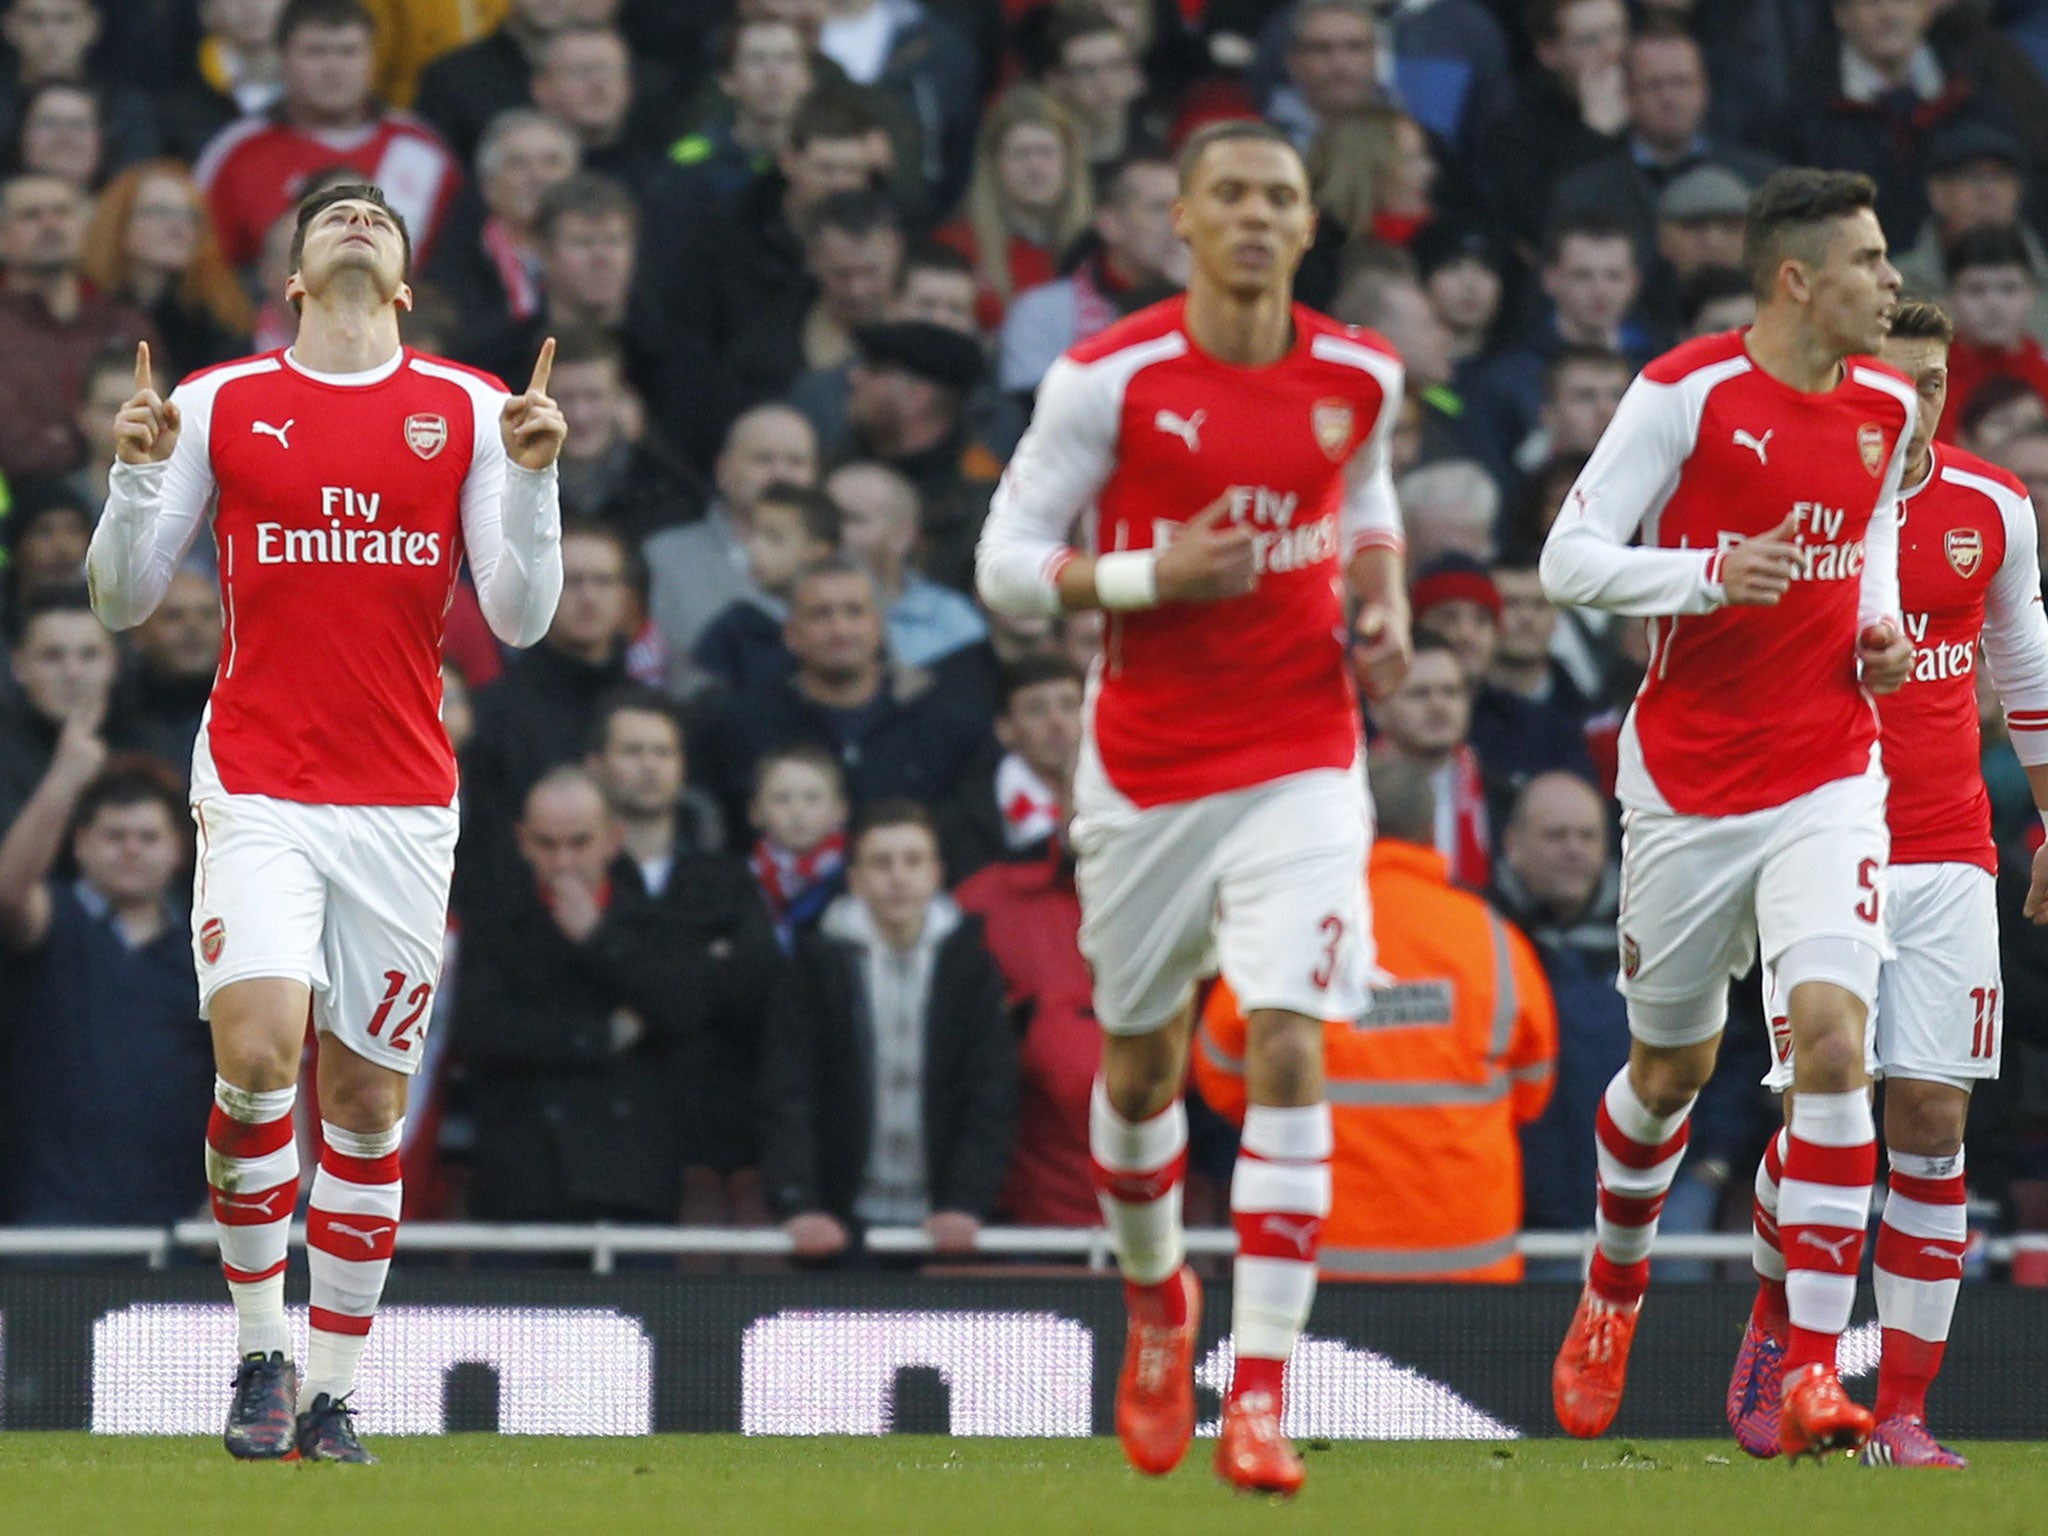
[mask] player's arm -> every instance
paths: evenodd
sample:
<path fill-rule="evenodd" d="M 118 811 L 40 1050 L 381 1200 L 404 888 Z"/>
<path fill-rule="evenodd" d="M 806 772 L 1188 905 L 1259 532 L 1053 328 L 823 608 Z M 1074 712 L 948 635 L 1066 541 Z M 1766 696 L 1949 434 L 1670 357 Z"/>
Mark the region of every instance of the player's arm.
<path fill-rule="evenodd" d="M 566 431 L 560 412 L 546 393 L 555 342 L 545 341 L 531 381 L 523 394 L 503 398 L 483 389 L 471 392 L 476 416 L 472 462 L 460 496 L 465 548 L 480 605 L 491 630 L 503 643 L 522 648 L 535 644 L 549 629 L 562 588 L 561 517 L 555 459 Z"/>
<path fill-rule="evenodd" d="M 89 545 L 86 568 L 92 606 L 104 625 L 118 631 L 138 625 L 153 612 L 200 529 L 215 492 L 208 442 L 210 399 L 196 403 L 184 389 L 174 390 L 168 401 L 158 395 L 152 383 L 147 343 L 137 348 L 136 391 L 116 417 L 116 461 L 110 473 L 108 501 Z"/>
<path fill-rule="evenodd" d="M 1412 657 L 1411 618 L 1407 593 L 1404 530 L 1391 472 L 1391 434 L 1400 413 L 1402 379 L 1397 373 L 1386 387 L 1379 417 L 1372 433 L 1347 465 L 1345 498 L 1341 513 L 1342 544 L 1347 582 L 1361 605 L 1354 632 L 1364 644 L 1356 659 L 1369 698 L 1385 698 L 1401 685 Z"/>
<path fill-rule="evenodd" d="M 1987 594 L 1983 643 L 1985 664 L 2005 712 L 2014 750 L 2027 773 L 2035 803 L 2048 826 L 2048 613 L 2044 613 L 2034 510 L 2030 498 L 1999 499 L 2006 530 L 2006 554 Z M 2048 845 L 2036 854 L 2023 914 L 2036 923 L 2048 923 Z"/>
<path fill-rule="evenodd" d="M 1893 453 L 1865 536 L 1865 561 L 1860 581 L 1857 650 L 1863 684 L 1876 694 L 1894 693 L 1910 676 L 1914 653 L 1902 622 L 1898 570 L 1899 528 L 1899 494 L 1913 430 L 1913 407 L 1909 403 L 1908 418 Z"/>

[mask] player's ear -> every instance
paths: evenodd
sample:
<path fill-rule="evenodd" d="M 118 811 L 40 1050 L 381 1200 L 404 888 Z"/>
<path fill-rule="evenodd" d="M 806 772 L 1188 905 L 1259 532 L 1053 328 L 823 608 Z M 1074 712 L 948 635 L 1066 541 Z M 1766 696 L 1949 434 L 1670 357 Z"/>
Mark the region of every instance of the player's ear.
<path fill-rule="evenodd" d="M 404 312 L 410 312 L 414 306 L 414 295 L 409 285 L 401 281 L 394 296 L 394 301 L 400 310 Z"/>
<path fill-rule="evenodd" d="M 1171 228 L 1176 237 L 1184 241 L 1189 240 L 1188 216 L 1186 204 L 1183 198 L 1176 196 L 1170 211 Z"/>
<path fill-rule="evenodd" d="M 307 291 L 301 272 L 295 269 L 286 279 L 284 293 L 287 300 L 296 303 L 304 299 Z"/>

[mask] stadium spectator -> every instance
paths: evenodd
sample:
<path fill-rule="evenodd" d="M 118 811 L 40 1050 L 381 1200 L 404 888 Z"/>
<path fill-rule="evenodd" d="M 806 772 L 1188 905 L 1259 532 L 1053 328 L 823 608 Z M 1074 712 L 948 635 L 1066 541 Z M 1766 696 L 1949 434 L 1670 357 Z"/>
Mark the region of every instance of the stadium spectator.
<path fill-rule="evenodd" d="M 32 503 L 36 487 L 60 486 L 78 501 L 90 528 L 107 502 L 109 475 L 115 456 L 115 417 L 133 392 L 134 355 L 127 348 L 120 348 L 100 353 L 86 366 L 82 394 L 74 420 L 85 448 L 76 469 L 54 482 L 30 482 L 17 495 L 12 513 L 20 513 L 25 498 Z M 67 580 L 76 580 L 75 570 Z"/>
<path fill-rule="evenodd" d="M 685 171 L 679 192 L 693 206 L 705 201 L 722 203 L 737 195 L 753 177 L 771 171 L 788 143 L 796 112 L 817 81 L 803 26 L 790 18 L 763 13 L 739 17 L 724 31 L 717 75 L 718 101 L 711 118 L 672 144 L 668 157 Z"/>
<path fill-rule="evenodd" d="M 1417 630 L 1414 662 L 1402 684 L 1390 695 L 1369 703 L 1373 757 L 1416 764 L 1429 775 L 1435 819 L 1432 844 L 1448 861 L 1452 880 L 1469 890 L 1483 890 L 1491 877 L 1492 829 L 1499 817 L 1489 804 L 1505 799 L 1505 787 L 1488 777 L 1467 738 L 1471 722 L 1472 691 L 1460 661 L 1449 643 L 1426 631 Z"/>
<path fill-rule="evenodd" d="M 726 835 L 715 799 L 689 781 L 689 762 L 682 721 L 661 693 L 635 684 L 607 696 L 599 705 L 585 762 L 620 829 L 623 849 L 637 864 L 643 886 L 652 897 L 662 898 L 674 883 L 689 880 L 699 858 L 724 853 Z"/>
<path fill-rule="evenodd" d="M 640 405 L 626 381 L 624 352 L 612 333 L 593 327 L 577 327 L 560 333 L 551 388 L 570 429 L 557 465 L 563 513 L 608 523 L 635 547 L 669 527 L 701 517 L 708 491 L 696 473 L 645 435 L 635 436 L 640 420 Z"/>
<path fill-rule="evenodd" d="M 1609 807 L 1591 783 L 1570 774 L 1555 773 L 1534 777 L 1519 790 L 1503 838 L 1491 898 L 1534 944 L 1555 1000 L 1559 1028 L 1555 1093 L 1542 1116 L 1522 1130 L 1527 1219 L 1532 1228 L 1579 1231 L 1592 1227 L 1594 1214 L 1594 1120 L 1607 1083 L 1630 1052 L 1625 1006 L 1616 988 L 1620 968 L 1617 928 L 1619 876 L 1609 849 Z"/>
<path fill-rule="evenodd" d="M 1328 308 L 1334 319 L 1375 329 L 1395 347 L 1406 367 L 1404 400 L 1413 400 L 1419 413 L 1419 463 L 1423 465 L 1479 454 L 1486 446 L 1469 433 L 1467 401 L 1455 381 L 1456 366 L 1452 334 L 1419 281 L 1405 269 L 1375 265 L 1359 268 Z"/>
<path fill-rule="evenodd" d="M 993 733 L 1001 753 L 974 767 L 944 809 L 941 822 L 947 869 L 958 880 L 965 880 L 993 862 L 1045 863 L 1071 802 L 1071 787 L 1081 739 L 1084 679 L 1065 659 L 1051 656 L 1025 656 L 1005 669 Z"/>
<path fill-rule="evenodd" d="M 2048 517 L 2048 480 L 2048 421 L 2022 430 L 1999 444 L 1993 461 L 2022 480 L 2035 507 L 2037 523 Z M 2041 547 L 2048 550 L 2048 530 L 2044 530 Z"/>
<path fill-rule="evenodd" d="M 966 183 L 981 90 L 980 69 L 972 46 L 952 18 L 954 7 L 935 10 L 918 0 L 825 0 L 819 9 L 817 49 L 855 85 L 872 90 L 913 123 L 921 151 L 918 166 L 923 181 L 935 190 L 937 206 L 950 207 Z"/>
<path fill-rule="evenodd" d="M 2016 226 L 2028 244 L 2029 264 L 2037 273 L 2048 272 L 2048 251 L 2022 217 L 2026 186 L 2026 155 L 2016 136 L 1996 124 L 1967 122 L 1943 129 L 1930 138 L 1924 158 L 1929 215 L 1913 245 L 1891 255 L 1910 294 L 1933 299 L 1947 292 L 1950 282 L 1945 250 L 1965 233 L 1983 226 Z M 2029 329 L 2048 332 L 2048 300 L 2044 300 Z"/>
<path fill-rule="evenodd" d="M 1485 469 L 1473 461 L 1449 459 L 1414 470 L 1400 478 L 1396 488 L 1408 542 L 1408 564 L 1418 569 L 1448 553 L 1461 553 L 1483 561 L 1493 556 L 1500 505 L 1500 491 Z"/>
<path fill-rule="evenodd" d="M 132 354 L 138 339 L 159 348 L 161 339 L 147 317 L 121 296 L 97 294 L 81 275 L 85 214 L 82 196 L 69 183 L 43 175 L 18 175 L 0 185 L 0 473 L 11 479 L 60 475 L 78 466 L 84 446 L 74 417 L 84 396 L 85 373 L 94 358 L 111 347 Z"/>
<path fill-rule="evenodd" d="M 845 837 L 848 815 L 843 772 L 836 758 L 816 746 L 801 745 L 769 751 L 757 764 L 748 815 L 756 836 L 749 858 L 750 869 L 782 950 L 792 951 L 799 933 L 810 931 L 844 889 Z"/>
<path fill-rule="evenodd" d="M 781 308 L 764 310 L 739 325 L 728 355 L 729 366 L 751 393 L 782 393 L 807 372 L 841 368 L 853 359 L 855 330 L 880 321 L 900 284 L 907 240 L 897 210 L 886 194 L 869 189 L 832 193 L 808 212 L 802 232 L 806 281 L 786 294 Z"/>
<path fill-rule="evenodd" d="M 1100 178 L 1157 138 L 1143 120 L 1147 82 L 1132 49 L 1130 38 L 1105 9 L 1089 0 L 1066 0 L 1054 6 L 1045 41 L 1047 60 L 1041 81 L 1048 93 L 1068 111 L 1081 137 L 1083 156 Z"/>
<path fill-rule="evenodd" d="M 1264 116 L 1287 133 L 1305 153 L 1327 124 L 1386 101 L 1380 77 L 1380 38 L 1375 8 L 1361 0 L 1298 0 L 1289 12 L 1284 59 L 1285 82 L 1264 105 Z"/>
<path fill-rule="evenodd" d="M 206 1025 L 201 1021 L 188 920 L 170 893 L 189 858 L 184 801 L 176 781 L 149 758 L 109 759 L 94 710 L 68 717 L 44 778 L 0 841 L 0 939 L 19 973 L 12 981 L 22 1027 L 10 1029 L 6 1054 L 5 1187 L 0 1206 L 9 1222 L 40 1226 L 163 1225 L 195 1214 L 206 1197 L 204 1180 L 188 1149 L 203 1135 L 213 1073 Z M 59 860 L 68 849 L 76 876 L 59 876 Z"/>
<path fill-rule="evenodd" d="M 857 820 L 849 841 L 848 892 L 829 908 L 816 933 L 799 940 L 788 984 L 773 1001 L 764 1058 L 765 1168 L 770 1198 L 803 1259 L 822 1259 L 843 1252 L 856 1225 L 923 1225 L 940 1254 L 970 1253 L 1007 1175 L 1016 1104 L 1016 1046 L 1001 976 L 983 941 L 982 926 L 943 892 L 938 838 L 929 814 L 916 804 L 885 799 Z"/>
<path fill-rule="evenodd" d="M 933 805 L 948 796 L 988 737 L 988 722 L 939 689 L 893 679 L 883 657 L 883 619 L 872 578 L 861 568 L 839 559 L 813 568 L 800 578 L 791 599 L 785 639 L 798 664 L 792 677 L 732 695 L 718 718 L 718 781 L 731 821 L 739 821 L 752 790 L 755 766 L 772 750 L 801 744 L 817 746 L 841 762 L 854 811 L 875 800 L 908 797 Z"/>
<path fill-rule="evenodd" d="M 1307 162 L 1313 196 L 1321 215 L 1315 243 L 1303 264 L 1313 271 L 1318 264 L 1344 264 L 1374 254 L 1407 249 L 1437 215 L 1432 193 L 1443 171 L 1425 132 L 1415 120 L 1396 107 L 1366 107 L 1325 121 L 1310 148 Z"/>
<path fill-rule="evenodd" d="M 1477 167 L 1512 240 L 1529 253 L 1544 239 L 1546 222 L 1564 177 L 1624 147 L 1630 112 L 1624 64 L 1630 35 L 1628 14 L 1621 0 L 1535 0 L 1526 16 L 1537 68 L 1521 81 L 1512 104 L 1480 134 Z"/>
<path fill-rule="evenodd" d="M 133 722 L 137 737 L 148 751 L 170 766 L 181 783 L 189 776 L 194 745 L 222 653 L 223 619 L 220 593 L 212 575 L 189 564 L 174 573 L 159 605 L 132 633 L 136 666 L 133 679 Z"/>
<path fill-rule="evenodd" d="M 1488 574 L 1501 603 L 1497 636 L 1486 676 L 1490 686 L 1539 705 L 1554 705 L 1581 720 L 1591 706 L 1569 671 L 1552 653 L 1552 642 L 1559 629 L 1560 611 L 1545 598 L 1537 571 L 1536 549 L 1505 550 L 1494 562 Z"/>
<path fill-rule="evenodd" d="M 892 660 L 901 667 L 928 669 L 987 636 L 986 626 L 976 605 L 961 593 L 928 580 L 911 562 L 924 522 L 918 490 L 903 474 L 884 465 L 855 461 L 828 475 L 823 488 L 840 512 L 840 546 L 847 557 L 863 566 L 874 580 L 885 617 L 888 650 Z"/>
<path fill-rule="evenodd" d="M 207 202 L 182 164 L 159 159 L 131 167 L 113 179 L 97 197 L 85 237 L 80 273 L 102 297 L 123 297 L 149 318 L 161 339 L 165 355 L 157 360 L 169 380 L 248 353 L 255 313 L 248 296 L 224 258 L 212 228 Z"/>
<path fill-rule="evenodd" d="M 1439 219 L 1417 235 L 1413 250 L 1420 280 L 1437 317 L 1449 333 L 1453 389 L 1462 385 L 1475 363 L 1485 355 L 1491 345 L 1504 294 L 1505 258 L 1497 242 L 1476 224 Z"/>
<path fill-rule="evenodd" d="M 538 225 L 543 194 L 578 171 L 582 156 L 576 139 L 563 125 L 543 113 L 517 107 L 497 116 L 486 129 L 476 152 L 477 198 L 466 198 L 451 215 L 450 227 L 423 275 L 455 303 L 460 331 L 472 334 L 504 322 L 526 320 L 541 309 L 545 268 Z"/>
<path fill-rule="evenodd" d="M 1752 185 L 1734 172 L 1718 164 L 1700 164 L 1667 183 L 1657 202 L 1651 282 L 1644 284 L 1642 310 L 1645 323 L 1667 335 L 1677 334 L 1686 289 L 1704 270 L 1740 268 L 1743 260 L 1745 221 Z"/>
<path fill-rule="evenodd" d="M 1554 355 L 1545 371 L 1542 399 L 1535 427 L 1512 452 L 1511 465 L 1517 479 L 1533 472 L 1557 455 L 1587 455 L 1597 445 L 1635 373 L 1629 359 L 1610 349 L 1594 346 L 1567 345 Z"/>
<path fill-rule="evenodd" d="M 636 115 L 634 64 L 624 35 L 611 26 L 575 23 L 555 30 L 540 43 L 530 88 L 536 107 L 576 136 L 584 169 L 619 180 L 644 200 L 669 163 L 662 149 Z"/>
<path fill-rule="evenodd" d="M 1478 897 L 1451 885 L 1445 860 L 1430 844 L 1436 811 L 1429 774 L 1417 764 L 1381 760 L 1371 768 L 1376 827 L 1367 880 L 1374 920 L 1376 977 L 1366 1026 L 1348 1018 L 1325 1023 L 1323 1044 L 1336 1144 L 1331 1162 L 1332 1200 L 1320 1260 L 1322 1274 L 1336 1278 L 1513 1282 L 1524 1272 L 1515 1241 L 1522 1225 L 1522 1154 L 1516 1130 L 1537 1117 L 1550 1097 L 1559 1033 L 1549 988 L 1530 946 Z M 1193 1057 L 1197 1085 L 1207 1103 L 1232 1120 L 1244 1117 L 1247 1023 L 1227 983 L 1220 983 L 1206 1004 Z"/>
<path fill-rule="evenodd" d="M 283 85 L 275 33 L 284 0 L 210 0 L 198 7 L 202 38 L 178 85 L 156 94 L 155 105 L 163 128 L 165 152 L 190 164 L 216 135 L 238 119 L 269 113 L 282 95 Z"/>
<path fill-rule="evenodd" d="M 989 109 L 976 136 L 972 173 L 959 217 L 937 230 L 935 238 L 960 250 L 975 263 L 981 286 L 977 312 L 984 331 L 995 332 L 1016 296 L 1055 278 L 1064 255 L 1088 227 L 1093 211 L 1093 186 L 1078 127 L 1063 106 L 1043 90 L 1023 84 L 1011 88 Z"/>
<path fill-rule="evenodd" d="M 2009 377 L 1994 377 L 1979 383 L 1961 409 L 1959 440 L 1966 449 L 2003 466 L 2007 444 L 2048 427 L 2048 404 L 2029 384 Z"/>
<path fill-rule="evenodd" d="M 793 673 L 796 661 L 784 639 L 791 597 L 802 574 L 834 556 L 840 546 L 841 514 L 838 505 L 820 489 L 777 483 L 769 486 L 757 497 L 745 542 L 751 590 L 733 599 L 700 634 L 692 656 L 698 666 L 729 690 L 740 691 L 782 681 Z"/>
<path fill-rule="evenodd" d="M 6 577 L 6 600 L 0 615 L 4 615 L 8 632 L 17 632 L 25 613 L 34 608 L 46 594 L 70 592 L 77 584 L 96 519 L 96 508 L 104 506 L 104 500 L 94 501 L 77 495 L 69 486 L 47 482 L 24 488 L 8 512 L 5 524 L 7 538 L 6 559 L 0 569 Z"/>
<path fill-rule="evenodd" d="M 453 50 L 430 63 L 421 74 L 414 107 L 423 118 L 434 124 L 466 162 L 473 156 L 489 123 L 505 110 L 533 106 L 531 82 L 541 48 L 547 37 L 576 20 L 576 0 L 511 0 L 500 24 L 488 35 Z"/>
<path fill-rule="evenodd" d="M 1034 393 L 1047 368 L 1069 347 L 1102 331 L 1133 309 L 1185 284 L 1188 264 L 1187 247 L 1172 228 L 1171 211 L 1178 192 L 1178 174 L 1170 160 L 1142 155 L 1121 163 L 1106 179 L 1092 225 L 1096 241 L 1067 276 L 1021 292 L 1008 307 L 1001 327 L 998 383 L 1001 390 L 1019 394 Z"/>
<path fill-rule="evenodd" d="M 378 185 L 405 219 L 418 260 L 428 256 L 461 180 L 460 166 L 446 144 L 423 121 L 385 107 L 375 98 L 372 81 L 374 21 L 359 0 L 287 0 L 278 22 L 277 36 L 284 90 L 275 112 L 226 127 L 205 149 L 195 176 L 206 191 L 223 254 L 238 269 L 254 264 L 270 226 L 296 206 L 310 172 L 339 164 L 355 168 L 364 180 Z"/>
<path fill-rule="evenodd" d="M 112 749 L 126 750 L 141 746 L 114 702 L 119 657 L 113 638 L 94 618 L 85 591 L 76 585 L 77 568 L 73 568 L 72 585 L 39 593 L 16 614 L 11 666 L 15 695 L 0 708 L 0 828 L 8 826 L 47 774 L 65 724 L 75 716 L 87 717 Z"/>
<path fill-rule="evenodd" d="M 1737 267 L 1710 266 L 1696 273 L 1683 289 L 1681 337 L 1687 339 L 1746 327 L 1754 322 L 1757 306 L 1753 287 L 1747 273 Z"/>
<path fill-rule="evenodd" d="M 104 166 L 114 171 L 159 153 L 156 107 L 147 95 L 129 85 L 96 79 L 90 66 L 93 50 L 103 36 L 107 14 L 92 0 L 10 0 L 0 19 L 0 33 L 11 51 L 13 70 L 0 84 L 0 133 L 11 139 L 21 135 L 29 102 L 38 87 L 53 83 L 88 86 L 96 93 Z"/>
<path fill-rule="evenodd" d="M 101 97 L 96 88 L 83 82 L 48 80 L 31 87 L 23 99 L 9 159 L 10 170 L 45 174 L 64 179 L 89 197 L 111 171 L 107 161 Z"/>
<path fill-rule="evenodd" d="M 1945 255 L 1951 281 L 1947 303 L 1957 333 L 1949 352 L 1948 385 L 1950 395 L 1966 412 L 1987 380 L 2001 378 L 2017 379 L 2048 406 L 2048 354 L 2028 328 L 2041 295 L 2041 276 L 2031 263 L 2028 245 L 2016 225 L 1982 226 L 1963 234 Z M 1947 413 L 1937 435 L 1943 441 L 1954 441 L 1961 413 Z"/>

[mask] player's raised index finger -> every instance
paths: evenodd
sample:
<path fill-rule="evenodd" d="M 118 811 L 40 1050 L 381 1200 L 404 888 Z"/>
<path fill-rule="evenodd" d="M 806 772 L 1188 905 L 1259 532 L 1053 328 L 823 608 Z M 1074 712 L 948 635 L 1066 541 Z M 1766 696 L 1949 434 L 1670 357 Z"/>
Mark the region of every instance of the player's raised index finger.
<path fill-rule="evenodd" d="M 146 341 L 138 341 L 135 365 L 135 387 L 138 394 L 149 391 L 153 386 L 153 380 L 149 350 Z"/>
<path fill-rule="evenodd" d="M 529 395 L 546 393 L 550 379 L 556 344 L 551 336 L 545 339 L 540 350 L 527 391 Z"/>

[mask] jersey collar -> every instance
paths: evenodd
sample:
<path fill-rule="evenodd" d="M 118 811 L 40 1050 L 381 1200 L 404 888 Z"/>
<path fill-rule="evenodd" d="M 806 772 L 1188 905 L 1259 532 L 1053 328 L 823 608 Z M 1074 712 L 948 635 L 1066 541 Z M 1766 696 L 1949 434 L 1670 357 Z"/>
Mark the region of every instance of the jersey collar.
<path fill-rule="evenodd" d="M 380 383 L 395 374 L 405 361 L 406 349 L 402 346 L 388 360 L 368 370 L 344 374 L 322 373 L 306 367 L 296 359 L 293 349 L 287 347 L 282 355 L 284 363 L 296 372 L 313 381 L 332 386 L 359 387 Z"/>

